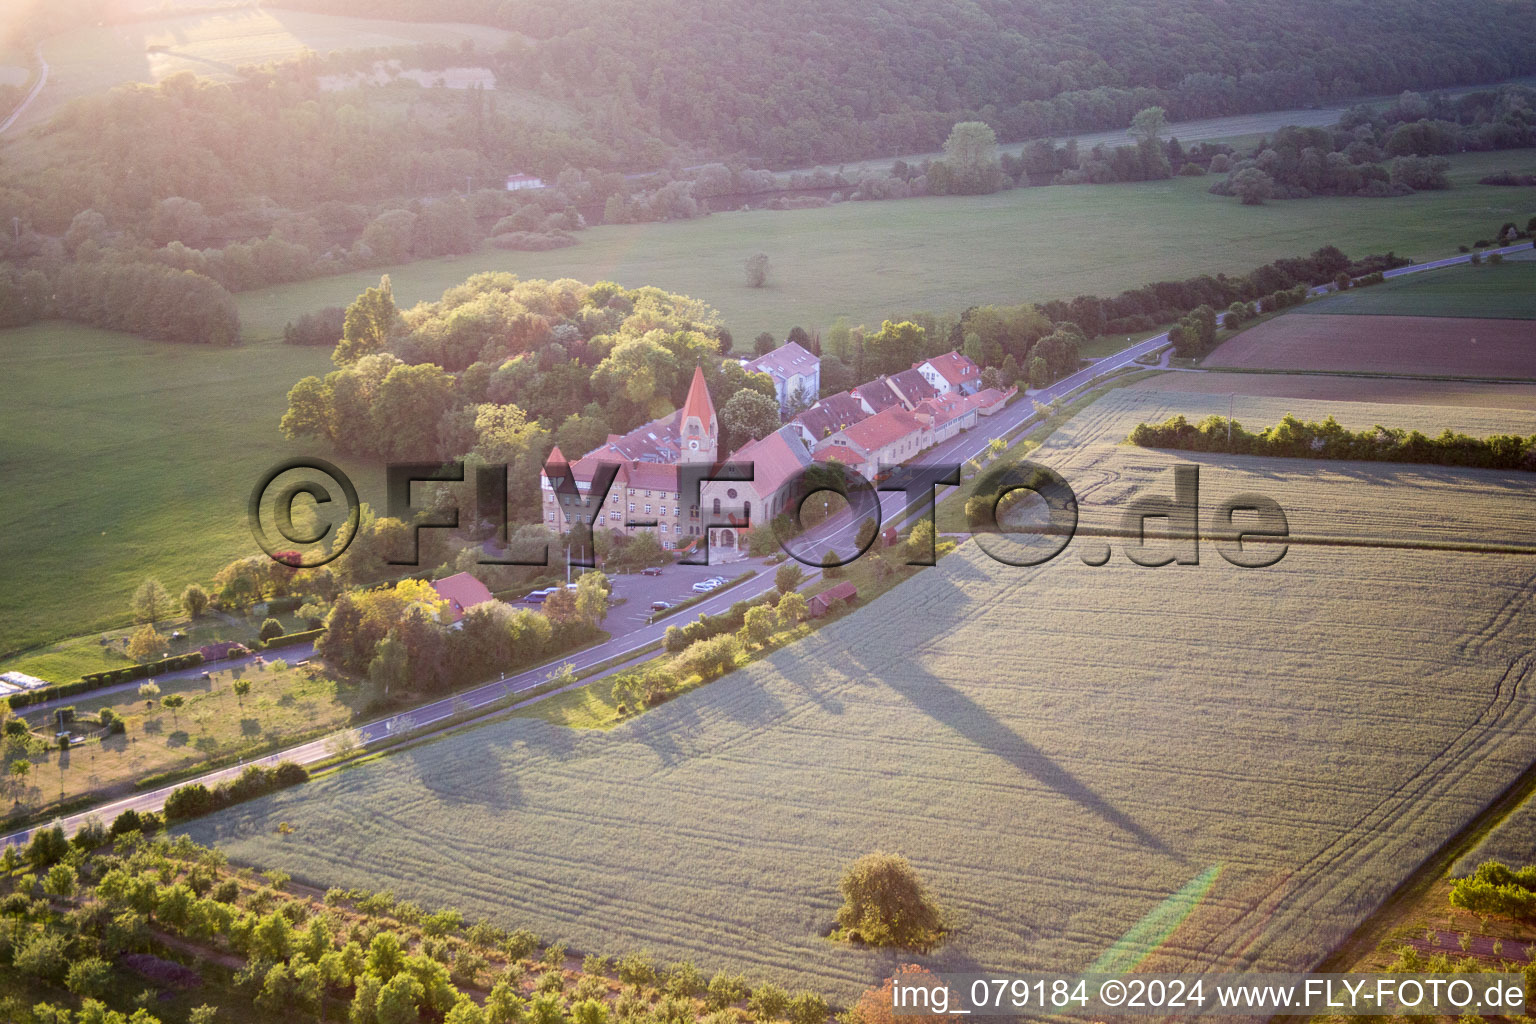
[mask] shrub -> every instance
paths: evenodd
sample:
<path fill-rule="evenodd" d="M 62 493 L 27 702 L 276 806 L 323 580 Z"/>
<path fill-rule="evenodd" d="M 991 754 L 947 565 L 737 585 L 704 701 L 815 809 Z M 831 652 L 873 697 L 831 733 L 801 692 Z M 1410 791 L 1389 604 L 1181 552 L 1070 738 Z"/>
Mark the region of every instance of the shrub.
<path fill-rule="evenodd" d="M 719 1010 L 746 999 L 750 994 L 750 988 L 743 976 L 717 972 L 709 981 L 706 996 L 706 1003 L 709 1008 Z"/>
<path fill-rule="evenodd" d="M 264 620 L 260 628 L 259 635 L 261 640 L 266 641 L 283 635 L 285 631 L 281 623 L 278 619 L 269 617 Z"/>
<path fill-rule="evenodd" d="M 789 996 L 785 990 L 774 985 L 762 985 L 753 992 L 748 1001 L 748 1009 L 756 1019 L 763 1022 L 777 1020 L 783 1017 L 789 1002 Z"/>
<path fill-rule="evenodd" d="M 791 999 L 786 1009 L 786 1015 L 791 1024 L 824 1024 L 830 1014 L 830 1010 L 824 998 L 814 992 L 802 991 Z"/>
<path fill-rule="evenodd" d="M 839 885 L 845 904 L 837 911 L 837 924 L 847 932 L 856 932 L 870 945 L 926 948 L 936 943 L 943 931 L 941 915 L 908 861 L 899 855 L 876 852 L 859 859 L 846 870 Z"/>
<path fill-rule="evenodd" d="M 68 969 L 65 982 L 66 986 L 71 992 L 84 997 L 96 997 L 102 995 L 112 983 L 112 966 L 99 957 L 87 957 L 72 963 Z"/>

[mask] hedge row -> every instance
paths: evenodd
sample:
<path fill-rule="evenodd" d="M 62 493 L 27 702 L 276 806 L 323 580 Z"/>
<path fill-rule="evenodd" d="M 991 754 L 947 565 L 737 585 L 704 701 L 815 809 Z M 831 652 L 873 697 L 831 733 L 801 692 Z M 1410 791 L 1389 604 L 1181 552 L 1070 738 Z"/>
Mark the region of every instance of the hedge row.
<path fill-rule="evenodd" d="M 202 663 L 203 658 L 200 652 L 195 651 L 154 662 L 128 666 L 118 669 L 86 674 L 79 680 L 54 685 L 12 695 L 8 698 L 10 707 L 14 710 L 55 699 L 65 698 L 114 684 L 148 677 L 165 672 L 194 667 Z"/>
<path fill-rule="evenodd" d="M 210 790 L 204 783 L 192 783 L 174 790 L 167 799 L 163 810 L 166 821 L 183 820 L 196 817 L 285 788 L 308 781 L 309 773 L 302 765 L 286 761 L 270 769 L 255 765 L 248 766 L 238 778 L 220 783 Z"/>
<path fill-rule="evenodd" d="M 316 640 L 326 631 L 322 628 L 296 632 L 270 638 L 262 645 L 264 649 L 268 649 Z"/>

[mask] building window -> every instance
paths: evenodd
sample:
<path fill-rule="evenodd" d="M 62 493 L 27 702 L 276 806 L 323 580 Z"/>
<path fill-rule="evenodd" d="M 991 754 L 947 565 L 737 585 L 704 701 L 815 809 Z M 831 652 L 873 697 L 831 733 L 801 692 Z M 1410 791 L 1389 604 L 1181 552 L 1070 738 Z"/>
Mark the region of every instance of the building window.
<path fill-rule="evenodd" d="M 713 500 L 713 513 L 717 515 L 721 513 L 721 501 L 718 497 Z"/>
<path fill-rule="evenodd" d="M 666 523 L 662 523 L 660 527 L 660 533 L 664 534 L 668 533 L 668 526 Z"/>
<path fill-rule="evenodd" d="M 631 502 L 628 506 L 628 510 L 630 514 L 634 513 L 636 509 L 635 503 Z"/>
<path fill-rule="evenodd" d="M 610 512 L 610 521 L 615 522 L 619 521 L 621 515 L 616 511 Z"/>
<path fill-rule="evenodd" d="M 696 504 L 690 507 L 690 518 L 698 518 L 699 512 L 699 508 Z"/>
<path fill-rule="evenodd" d="M 645 506 L 645 514 L 650 516 L 652 508 L 648 502 Z"/>
<path fill-rule="evenodd" d="M 751 501 L 745 501 L 743 505 L 743 512 L 746 519 L 750 520 L 751 508 Z"/>
<path fill-rule="evenodd" d="M 553 510 L 548 513 L 548 521 L 553 522 L 555 521 L 555 514 Z"/>

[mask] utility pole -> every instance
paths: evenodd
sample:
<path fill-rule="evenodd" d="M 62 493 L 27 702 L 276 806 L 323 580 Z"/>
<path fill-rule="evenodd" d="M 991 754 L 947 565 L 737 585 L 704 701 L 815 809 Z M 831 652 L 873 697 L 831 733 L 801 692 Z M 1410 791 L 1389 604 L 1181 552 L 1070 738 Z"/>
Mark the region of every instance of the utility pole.
<path fill-rule="evenodd" d="M 1232 451 L 1232 429 L 1233 411 L 1235 403 L 1235 393 L 1229 393 L 1229 415 L 1227 421 L 1227 437 L 1229 453 Z"/>

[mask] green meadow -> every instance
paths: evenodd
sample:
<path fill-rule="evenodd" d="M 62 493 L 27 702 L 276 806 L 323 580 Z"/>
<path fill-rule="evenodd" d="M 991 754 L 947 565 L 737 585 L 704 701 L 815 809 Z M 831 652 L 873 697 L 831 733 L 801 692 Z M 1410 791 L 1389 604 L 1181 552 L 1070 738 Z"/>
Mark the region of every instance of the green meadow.
<path fill-rule="evenodd" d="M 1536 261 L 1525 259 L 1507 259 L 1500 264 L 1460 265 L 1392 279 L 1380 285 L 1333 294 L 1299 308 L 1298 312 L 1310 314 L 1340 314 L 1463 317 L 1506 319 L 1536 319 Z"/>
<path fill-rule="evenodd" d="M 1536 150 L 1457 157 L 1454 190 L 1387 200 L 1321 198 L 1248 207 L 1207 193 L 1208 177 L 1135 185 L 1022 189 L 986 197 L 841 204 L 815 211 L 723 213 L 688 222 L 594 227 L 573 248 L 547 253 L 484 252 L 387 268 L 402 304 L 431 299 L 477 270 L 500 269 L 528 276 L 650 284 L 700 297 L 719 308 L 737 339 L 768 330 L 781 338 L 791 326 L 825 327 L 840 315 L 865 324 L 917 310 L 958 312 L 973 304 L 1069 298 L 1084 291 L 1105 295 L 1153 281 L 1201 273 L 1242 272 L 1269 260 L 1335 243 L 1353 254 L 1391 249 L 1420 259 L 1440 255 L 1536 212 L 1536 189 L 1480 187 L 1474 181 L 1494 168 L 1536 171 Z M 153 574 L 174 590 L 255 549 L 244 521 L 244 502 L 258 474 L 281 457 L 327 454 L 284 442 L 276 430 L 288 390 L 299 377 L 329 369 L 328 352 L 287 348 L 279 342 L 283 325 L 308 310 L 346 303 L 380 275 L 371 270 L 239 295 L 246 346 L 228 351 L 169 345 L 57 322 L 0 332 L 0 354 L 9 372 L 8 400 L 0 405 L 0 461 L 9 484 L 0 498 L 0 549 L 10 566 L 0 598 L 0 654 L 124 623 L 128 596 L 144 575 Z M 772 258 L 770 284 L 761 290 L 746 287 L 743 260 L 760 249 Z M 355 475 L 366 499 L 380 491 Z"/>

